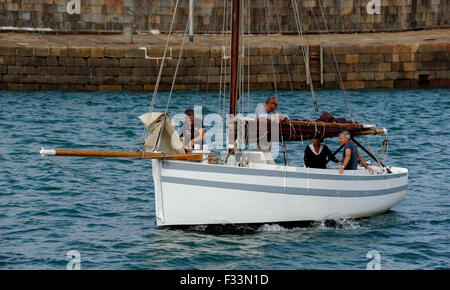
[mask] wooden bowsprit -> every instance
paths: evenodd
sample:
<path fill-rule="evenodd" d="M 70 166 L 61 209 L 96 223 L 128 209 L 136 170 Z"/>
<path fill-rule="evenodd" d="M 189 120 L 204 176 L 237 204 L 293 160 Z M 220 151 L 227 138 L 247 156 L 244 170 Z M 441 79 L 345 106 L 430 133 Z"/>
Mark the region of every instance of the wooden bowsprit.
<path fill-rule="evenodd" d="M 172 153 L 150 152 L 124 152 L 104 151 L 82 150 L 76 150 L 54 149 L 46 149 L 42 148 L 40 152 L 41 156 L 62 156 L 85 157 L 115 158 L 130 158 L 153 159 L 176 160 L 184 161 L 199 162 L 204 161 L 204 154 L 184 154 Z M 210 154 L 208 157 L 213 158 Z"/>

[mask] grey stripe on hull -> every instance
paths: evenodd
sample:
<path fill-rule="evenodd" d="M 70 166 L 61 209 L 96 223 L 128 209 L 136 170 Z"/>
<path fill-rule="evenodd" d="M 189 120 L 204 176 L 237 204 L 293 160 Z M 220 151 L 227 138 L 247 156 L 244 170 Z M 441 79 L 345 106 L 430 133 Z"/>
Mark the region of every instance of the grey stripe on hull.
<path fill-rule="evenodd" d="M 199 164 L 171 161 L 162 161 L 162 168 L 166 169 L 175 170 L 192 171 L 199 172 L 218 173 L 256 176 L 266 177 L 264 176 L 277 177 L 304 178 L 334 180 L 359 180 L 363 181 L 374 180 L 381 180 L 397 178 L 407 176 L 407 173 L 392 174 L 384 175 L 375 175 L 359 176 L 347 175 L 329 174 L 307 173 L 287 171 L 277 170 L 258 169 L 252 168 L 235 167 L 216 165 Z"/>
<path fill-rule="evenodd" d="M 398 187 L 378 190 L 332 190 L 326 189 L 290 187 L 275 186 L 271 186 L 252 184 L 236 183 L 213 181 L 165 176 L 161 177 L 162 182 L 206 187 L 250 191 L 285 194 L 331 197 L 363 197 L 383 195 L 389 194 L 405 190 L 407 189 L 407 185 Z"/>

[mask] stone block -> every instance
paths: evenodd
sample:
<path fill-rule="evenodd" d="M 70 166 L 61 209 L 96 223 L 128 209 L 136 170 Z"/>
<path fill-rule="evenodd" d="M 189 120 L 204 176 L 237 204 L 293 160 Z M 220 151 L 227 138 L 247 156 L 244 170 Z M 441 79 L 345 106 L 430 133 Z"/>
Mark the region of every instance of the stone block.
<path fill-rule="evenodd" d="M 2 75 L 7 73 L 8 71 L 8 67 L 5 65 L 0 65 L 0 74 Z M 1 77 L 0 79 L 1 81 Z"/>
<path fill-rule="evenodd" d="M 413 53 L 400 53 L 399 56 L 400 58 L 400 62 L 414 62 L 415 60 L 415 54 Z"/>
<path fill-rule="evenodd" d="M 259 74 L 255 77 L 257 77 L 257 81 L 258 83 L 265 82 L 269 82 L 271 81 L 270 76 L 271 75 L 265 74 Z"/>
<path fill-rule="evenodd" d="M 23 86 L 24 86 L 23 84 L 9 83 L 8 84 L 8 90 L 23 90 Z"/>
<path fill-rule="evenodd" d="M 120 58 L 124 57 L 125 49 L 121 47 L 105 47 L 104 50 L 104 57 L 107 58 Z"/>
<path fill-rule="evenodd" d="M 432 60 L 445 61 L 450 59 L 450 50 L 448 51 L 441 51 L 433 52 L 432 55 Z"/>
<path fill-rule="evenodd" d="M 373 72 L 362 72 L 358 74 L 358 79 L 361 80 L 367 81 L 368 80 L 374 80 L 375 78 L 375 73 Z"/>
<path fill-rule="evenodd" d="M 386 80 L 395 80 L 399 78 L 399 72 L 386 72 L 385 74 Z"/>
<path fill-rule="evenodd" d="M 411 71 L 415 71 L 416 69 L 416 63 L 414 62 L 405 62 L 404 64 L 403 62 L 403 67 L 404 71 L 408 72 Z"/>
<path fill-rule="evenodd" d="M 47 58 L 47 65 L 50 66 L 59 66 L 58 58 L 55 56 L 50 56 L 48 57 Z"/>
<path fill-rule="evenodd" d="M 386 53 L 388 54 L 384 54 L 384 62 L 400 62 L 400 58 L 399 54 L 393 53 Z"/>
<path fill-rule="evenodd" d="M 382 80 L 381 83 L 381 87 L 384 88 L 394 88 L 394 81 L 392 80 Z"/>
<path fill-rule="evenodd" d="M 436 74 L 436 78 L 439 79 L 450 79 L 450 70 L 445 70 L 447 71 L 437 71 Z"/>
<path fill-rule="evenodd" d="M 25 65 L 32 65 L 32 57 L 26 57 L 18 56 L 14 59 L 16 60 L 15 64 L 18 65 L 24 66 Z"/>
<path fill-rule="evenodd" d="M 104 60 L 103 58 L 91 57 L 93 58 L 88 58 L 87 61 L 87 65 L 90 67 L 100 67 L 104 66 Z"/>
<path fill-rule="evenodd" d="M 18 56 L 34 56 L 34 52 L 33 47 L 17 47 L 16 54 Z"/>
<path fill-rule="evenodd" d="M 84 88 L 85 91 L 90 91 L 94 92 L 99 90 L 98 85 L 94 85 L 90 84 L 91 85 L 85 85 Z"/>
<path fill-rule="evenodd" d="M 196 65 L 194 61 L 194 58 L 190 57 L 184 57 L 186 58 L 182 58 L 180 62 L 180 66 L 185 67 L 190 67 L 194 65 Z M 208 65 L 209 61 L 209 58 L 197 58 L 199 57 L 195 58 L 202 65 Z"/>
<path fill-rule="evenodd" d="M 349 64 L 354 64 L 359 62 L 359 55 L 355 54 L 347 54 L 346 57 L 346 63 Z"/>
<path fill-rule="evenodd" d="M 68 54 L 67 53 L 68 50 L 66 46 L 60 46 L 58 47 L 51 47 L 50 50 L 50 55 L 52 56 L 63 57 L 67 57 Z"/>
<path fill-rule="evenodd" d="M 194 57 L 198 57 L 209 58 L 211 53 L 210 49 L 208 47 L 204 47 L 200 46 L 201 47 L 189 48 L 185 48 L 183 52 L 184 57 L 185 56 Z"/>
<path fill-rule="evenodd" d="M 81 57 L 74 57 L 73 60 L 73 65 L 76 66 L 80 67 L 85 66 L 87 66 L 87 62 L 86 59 L 85 59 Z M 69 54 L 70 56 L 70 53 Z"/>
<path fill-rule="evenodd" d="M 16 56 L 3 56 L 3 64 L 6 65 L 16 65 Z"/>
<path fill-rule="evenodd" d="M 68 80 L 74 76 L 56 75 L 51 75 L 47 74 L 45 75 L 44 76 L 44 82 L 48 84 L 68 84 Z"/>
<path fill-rule="evenodd" d="M 121 91 L 123 88 L 123 86 L 121 85 L 99 85 L 98 87 L 99 91 L 117 91 L 117 90 Z"/>
<path fill-rule="evenodd" d="M 393 52 L 396 53 L 411 53 L 412 51 L 412 49 L 410 45 L 404 44 L 396 44 L 395 43 Z"/>
<path fill-rule="evenodd" d="M 336 80 L 336 74 L 334 73 L 324 73 L 323 76 L 323 80 L 326 82 L 332 82 Z"/>
<path fill-rule="evenodd" d="M 79 58 L 90 57 L 91 55 L 91 49 L 90 47 L 86 47 L 70 46 L 72 47 L 68 47 L 68 56 L 70 57 Z"/>
<path fill-rule="evenodd" d="M 359 57 L 359 63 L 371 63 L 371 55 L 369 54 L 360 54 Z"/>
<path fill-rule="evenodd" d="M 8 74 L 11 75 L 18 75 L 22 74 L 22 66 L 8 66 Z"/>
<path fill-rule="evenodd" d="M 354 66 L 351 64 L 339 64 L 339 66 L 340 72 L 344 73 L 349 72 L 353 72 L 354 70 Z"/>
<path fill-rule="evenodd" d="M 378 66 L 378 71 L 382 72 L 386 72 L 391 71 L 391 63 L 379 63 Z"/>
<path fill-rule="evenodd" d="M 45 81 L 45 76 L 41 75 L 36 75 L 30 74 L 32 75 L 26 75 L 24 79 L 23 78 L 22 83 L 38 83 L 36 84 L 44 83 Z"/>
<path fill-rule="evenodd" d="M 434 53 L 417 53 L 415 56 L 415 60 L 418 61 L 430 61 L 434 60 Z"/>
<path fill-rule="evenodd" d="M 110 76 L 127 76 L 132 74 L 130 68 L 113 67 L 109 67 L 108 69 L 107 67 L 107 75 Z"/>
<path fill-rule="evenodd" d="M 375 72 L 374 74 L 374 78 L 376 81 L 380 81 L 385 80 L 385 76 L 386 77 L 384 72 Z"/>
<path fill-rule="evenodd" d="M 384 55 L 382 54 L 372 54 L 371 57 L 371 62 L 374 63 L 383 63 L 384 61 Z"/>
<path fill-rule="evenodd" d="M 34 47 L 34 56 L 42 57 L 46 57 L 50 56 L 50 47 L 46 46 L 41 46 L 43 47 Z"/>
<path fill-rule="evenodd" d="M 104 67 L 119 67 L 120 65 L 119 59 L 109 58 L 105 58 L 103 59 Z"/>
<path fill-rule="evenodd" d="M 159 64 L 157 60 L 149 59 L 134 59 L 134 67 L 138 68 L 155 67 L 159 69 Z"/>
<path fill-rule="evenodd" d="M 66 67 L 66 74 L 69 75 L 79 75 L 80 73 L 80 68 L 78 67 L 68 66 L 70 67 Z"/>
<path fill-rule="evenodd" d="M 33 75 L 37 74 L 37 68 L 34 66 L 24 66 L 22 69 L 22 73 L 26 75 Z"/>
<path fill-rule="evenodd" d="M 47 66 L 45 67 L 38 67 L 38 74 L 46 75 L 50 75 L 63 76 L 66 74 L 66 68 L 61 66 Z"/>
<path fill-rule="evenodd" d="M 350 81 L 354 81 L 358 80 L 358 73 L 352 72 L 348 73 L 347 72 L 345 80 Z"/>
<path fill-rule="evenodd" d="M 99 58 L 103 58 L 104 56 L 104 47 L 92 47 L 91 50 L 91 57 Z"/>
<path fill-rule="evenodd" d="M 129 58 L 145 58 L 145 51 L 136 47 L 137 48 L 125 48 L 124 55 L 124 57 Z"/>
<path fill-rule="evenodd" d="M 344 81 L 344 88 L 349 89 L 364 89 L 365 87 L 365 82 L 361 81 Z"/>
<path fill-rule="evenodd" d="M 134 92 L 140 92 L 144 90 L 144 86 L 142 85 L 125 85 L 123 88 L 124 90 Z"/>
<path fill-rule="evenodd" d="M 63 57 L 58 57 L 58 61 L 59 65 L 68 67 L 72 67 L 73 65 L 73 58 Z"/>
<path fill-rule="evenodd" d="M 119 62 L 120 63 L 120 67 L 134 67 L 134 62 L 133 58 L 121 58 Z"/>

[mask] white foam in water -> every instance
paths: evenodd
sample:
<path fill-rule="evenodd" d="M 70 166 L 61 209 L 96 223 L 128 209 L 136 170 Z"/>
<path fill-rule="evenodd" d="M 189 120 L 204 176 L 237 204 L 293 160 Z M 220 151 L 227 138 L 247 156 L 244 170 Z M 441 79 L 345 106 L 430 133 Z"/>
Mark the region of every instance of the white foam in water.
<path fill-rule="evenodd" d="M 288 231 L 288 229 L 281 226 L 277 224 L 263 224 L 259 229 L 259 231 L 266 232 L 273 232 Z"/>
<path fill-rule="evenodd" d="M 312 225 L 320 229 L 335 229 L 339 228 L 346 229 L 350 229 L 352 230 L 360 228 L 360 226 L 358 222 L 353 219 L 347 217 L 343 218 L 342 218 L 331 221 L 333 222 L 327 221 L 317 221 Z"/>

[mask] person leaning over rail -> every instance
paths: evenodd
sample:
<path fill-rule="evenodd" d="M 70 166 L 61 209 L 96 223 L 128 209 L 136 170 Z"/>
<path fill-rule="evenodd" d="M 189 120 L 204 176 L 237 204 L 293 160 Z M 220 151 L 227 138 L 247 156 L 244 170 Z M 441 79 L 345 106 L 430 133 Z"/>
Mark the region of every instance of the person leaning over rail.
<path fill-rule="evenodd" d="M 283 121 L 288 119 L 288 115 L 280 114 L 276 109 L 278 106 L 278 100 L 276 97 L 270 96 L 266 101 L 266 103 L 258 103 L 255 112 L 256 118 L 266 118 L 271 119 L 278 122 L 279 121 Z"/>
<path fill-rule="evenodd" d="M 194 144 L 198 144 L 203 145 L 205 133 L 205 128 L 204 130 L 203 124 L 201 120 L 196 120 L 194 115 L 194 111 L 191 107 L 185 110 L 186 119 L 180 129 L 180 140 L 183 144 L 186 153 L 192 152 L 194 148 Z"/>
<path fill-rule="evenodd" d="M 342 174 L 346 170 L 357 170 L 358 158 L 363 165 L 371 174 L 375 171 L 368 166 L 365 160 L 359 152 L 355 144 L 350 140 L 351 136 L 349 132 L 344 131 L 339 134 L 339 141 L 341 145 L 344 145 L 343 149 L 344 149 L 342 160 L 342 164 L 339 169 L 339 173 Z"/>
<path fill-rule="evenodd" d="M 327 158 L 334 162 L 340 162 L 341 160 L 340 158 L 336 158 L 331 152 L 328 146 L 324 144 L 321 144 L 322 138 L 318 136 L 314 136 L 311 140 L 311 145 L 307 146 L 304 152 L 304 160 L 305 166 L 311 168 L 315 168 L 326 169 Z"/>

